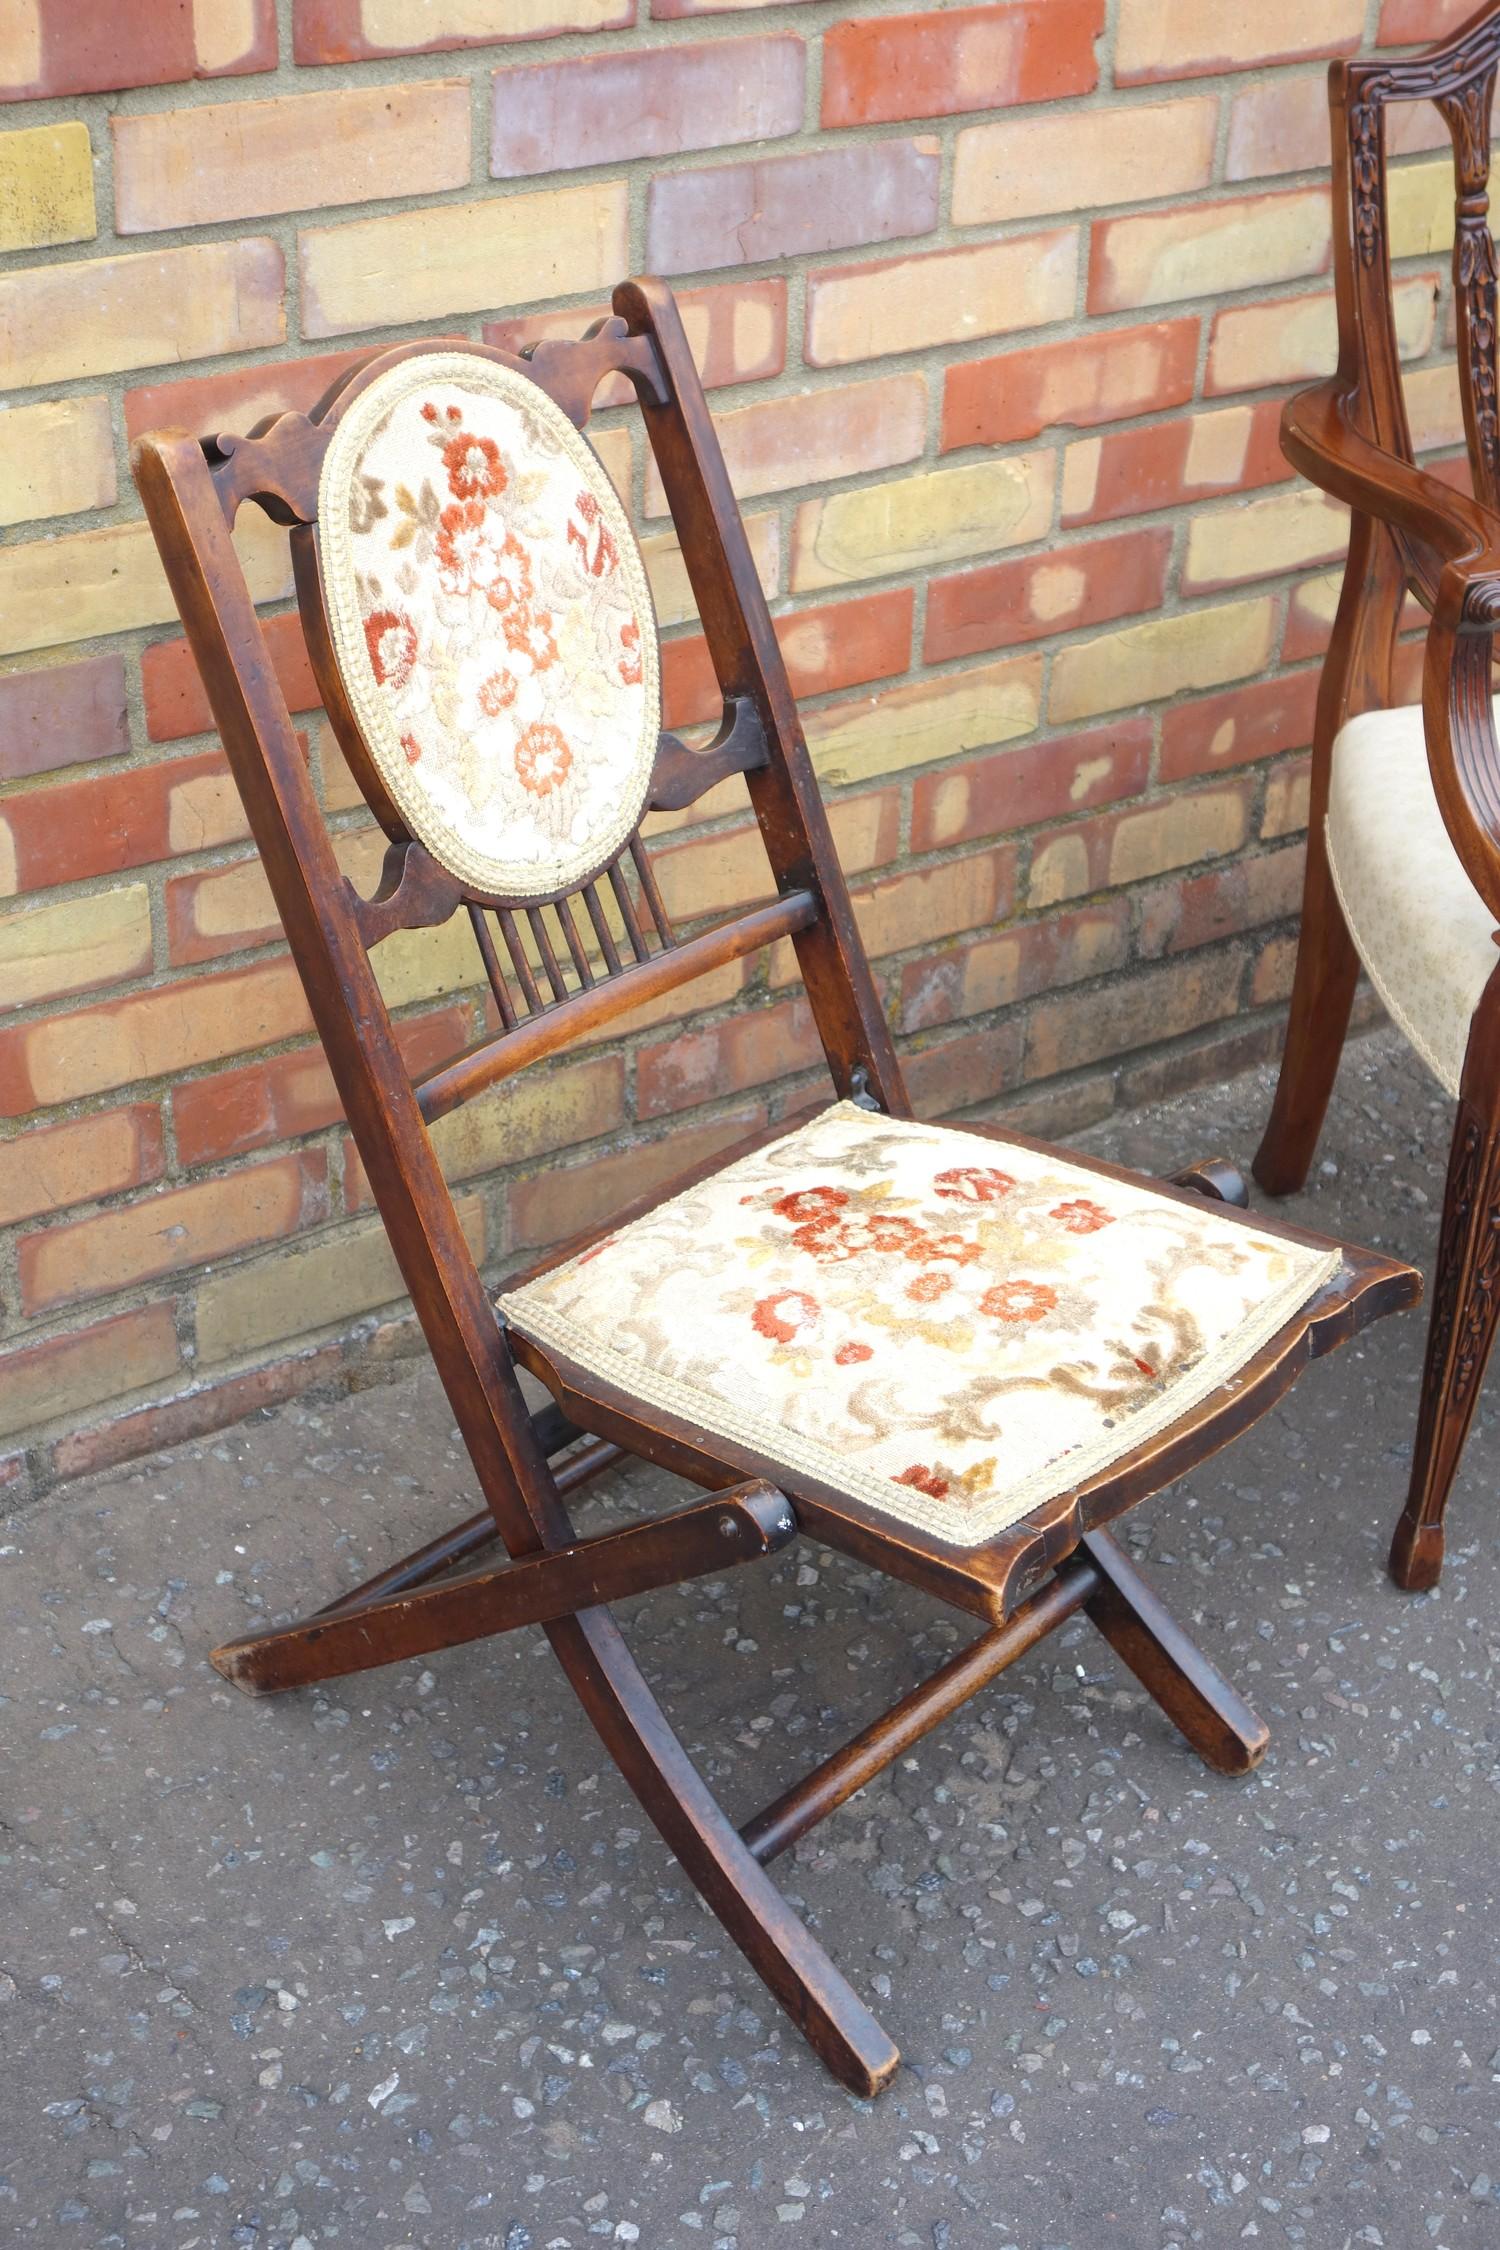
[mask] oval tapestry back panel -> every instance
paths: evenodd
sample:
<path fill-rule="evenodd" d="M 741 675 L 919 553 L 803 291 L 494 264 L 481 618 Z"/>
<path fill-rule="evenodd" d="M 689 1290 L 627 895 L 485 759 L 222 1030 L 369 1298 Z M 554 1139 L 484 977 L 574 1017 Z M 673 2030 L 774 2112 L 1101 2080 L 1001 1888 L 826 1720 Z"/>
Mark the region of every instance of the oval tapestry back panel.
<path fill-rule="evenodd" d="M 656 626 L 642 558 L 628 519 L 596 455 L 558 407 L 525 375 L 478 356 L 449 350 L 402 361 L 360 393 L 340 419 L 324 460 L 319 493 L 319 551 L 331 636 L 344 687 L 384 787 L 410 833 L 470 889 L 531 900 L 574 887 L 611 859 L 632 833 L 644 806 L 661 725 Z"/>

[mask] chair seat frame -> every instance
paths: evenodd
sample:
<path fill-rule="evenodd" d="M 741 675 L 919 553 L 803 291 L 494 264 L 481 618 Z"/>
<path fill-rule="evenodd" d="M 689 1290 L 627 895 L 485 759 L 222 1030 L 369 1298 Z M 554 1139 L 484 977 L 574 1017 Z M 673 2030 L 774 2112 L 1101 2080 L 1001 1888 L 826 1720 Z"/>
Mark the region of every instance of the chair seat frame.
<path fill-rule="evenodd" d="M 330 658 L 317 573 L 317 472 L 341 405 L 409 351 L 449 348 L 448 338 L 369 355 L 310 416 L 280 415 L 241 439 L 155 433 L 135 448 L 138 483 L 353 1133 L 486 1504 L 481 1512 L 314 1616 L 239 1639 L 214 1653 L 223 1676 L 251 1692 L 272 1692 L 531 1624 L 539 1625 L 616 1766 L 721 1923 L 833 2073 L 857 2094 L 874 2095 L 896 2071 L 898 2049 L 772 1885 L 762 1866 L 1081 1607 L 1212 1767 L 1242 1773 L 1264 1752 L 1265 1728 L 1153 1596 L 1106 1527 L 1121 1511 L 1212 1455 L 1268 1408 L 1309 1360 L 1418 1294 L 1418 1278 L 1401 1261 L 1357 1251 L 1238 1377 L 1157 1438 L 976 1551 L 950 1548 L 785 1473 L 553 1362 L 502 1327 L 467 1246 L 429 1134 L 432 1121 L 513 1069 L 752 946 L 790 937 L 836 1091 L 898 1117 L 912 1111 L 839 866 L 777 642 L 674 300 L 660 281 L 621 283 L 610 315 L 574 345 L 544 344 L 522 359 L 456 339 L 454 345 L 527 372 L 582 429 L 604 376 L 623 372 L 639 400 L 724 698 L 725 724 L 706 752 L 662 736 L 651 802 L 679 808 L 729 773 L 743 773 L 776 886 L 771 903 L 678 944 L 636 835 L 639 924 L 624 879 L 615 884 L 635 960 L 607 959 L 600 979 L 575 955 L 574 986 L 544 951 L 552 996 L 540 992 L 512 901 L 480 899 L 446 876 L 367 787 L 392 846 L 377 894 L 362 900 L 340 873 L 229 534 L 240 503 L 253 499 L 290 529 L 303 624 L 330 718 L 361 782 L 368 766 Z M 977 1616 L 985 1627 L 972 1646 L 741 1828 L 720 1808 L 675 1737 L 606 1606 L 611 1600 L 773 1554 L 805 1530 Z M 414 1087 L 400 1058 L 370 956 L 392 930 L 440 921 L 461 905 L 471 915 L 495 994 L 500 1031 Z M 653 1520 L 580 1540 L 566 1508 L 569 1494 L 627 1454 L 680 1470 L 708 1496 Z M 1206 1164 L 1165 1192 L 1243 1202 L 1243 1188 L 1228 1167 Z M 533 1416 L 519 1382 L 519 1364 L 539 1374 L 558 1402 Z M 529 1010 L 503 974 L 486 915 L 501 931 Z M 498 1538 L 510 1562 L 449 1575 Z M 1259 1231 L 1301 1242 L 1319 1238 L 1257 1222 Z M 688 1172 L 659 1191 L 671 1196 L 702 1174 Z"/>
<path fill-rule="evenodd" d="M 1491 707 L 1494 637 L 1500 626 L 1500 418 L 1497 414 L 1497 256 L 1488 223 L 1491 117 L 1500 49 L 1500 5 L 1493 4 L 1423 55 L 1330 65 L 1335 283 L 1340 357 L 1336 375 L 1291 399 L 1282 416 L 1282 446 L 1298 470 L 1353 510 L 1343 586 L 1316 707 L 1302 920 L 1290 1013 L 1275 1101 L 1252 1169 L 1273 1196 L 1299 1190 L 1311 1168 L 1347 1031 L 1361 963 L 1334 884 L 1326 835 L 1335 739 L 1354 716 L 1391 707 L 1397 639 L 1408 595 L 1429 612 L 1421 698 L 1426 751 L 1437 805 L 1462 868 L 1500 930 L 1500 760 Z M 1391 1577 L 1407 1591 L 1431 1588 L 1443 1569 L 1445 1513 L 1500 1316 L 1500 955 L 1470 1022 L 1448 1167 L 1409 1490 L 1389 1551 Z M 1454 277 L 1459 382 L 1473 496 L 1415 465 L 1403 390 L 1392 293 L 1385 139 L 1392 106 L 1432 101 L 1450 130 L 1456 170 Z"/>

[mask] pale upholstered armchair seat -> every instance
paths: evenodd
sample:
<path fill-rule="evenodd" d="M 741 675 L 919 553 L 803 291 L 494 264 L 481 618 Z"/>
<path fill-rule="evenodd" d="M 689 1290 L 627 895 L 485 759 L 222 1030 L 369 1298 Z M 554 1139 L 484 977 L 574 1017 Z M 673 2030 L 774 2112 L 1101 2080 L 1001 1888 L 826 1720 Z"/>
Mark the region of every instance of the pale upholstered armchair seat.
<path fill-rule="evenodd" d="M 1449 1094 L 1458 1094 L 1472 1016 L 1497 960 L 1496 918 L 1476 891 L 1448 835 L 1436 798 L 1428 761 L 1421 708 L 1416 706 L 1363 714 L 1344 726 L 1334 741 L 1326 837 L 1331 873 L 1351 935 L 1373 984 L 1394 1020 Z"/>

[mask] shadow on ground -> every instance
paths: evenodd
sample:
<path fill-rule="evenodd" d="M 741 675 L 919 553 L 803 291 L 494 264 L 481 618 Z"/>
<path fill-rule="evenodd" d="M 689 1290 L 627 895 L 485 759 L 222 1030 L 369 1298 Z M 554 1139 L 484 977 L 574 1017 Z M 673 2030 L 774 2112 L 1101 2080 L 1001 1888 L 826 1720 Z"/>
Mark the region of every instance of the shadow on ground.
<path fill-rule="evenodd" d="M 1495 1679 L 1500 1643 L 1494 1408 L 1475 1425 L 1441 1591 L 1402 1598 L 1382 1576 L 1415 1409 L 1423 1319 L 1408 1314 L 1313 1371 L 1243 1445 L 1131 1518 L 1130 1546 L 1273 1727 L 1269 1760 L 1247 1783 L 1207 1776 L 1082 1620 L 1051 1641 L 779 1864 L 779 1880 L 903 2047 L 903 2071 L 878 2105 L 856 2103 L 830 2082 L 692 1894 L 617 1778 L 535 1632 L 262 1705 L 232 1696 L 203 1661 L 213 1642 L 336 1592 L 475 1503 L 431 1372 L 326 1407 L 297 1406 L 63 1493 L 13 1523 L 3 1539 L 4 1791 L 0 2238 L 22 2244 L 581 2250 L 594 2240 L 682 2250 L 849 2245 L 951 2250 L 1151 2250 L 1244 2242 L 1400 2250 L 1500 2242 Z M 619 1613 L 648 1674 L 727 1807 L 741 1817 L 969 1637 L 962 1618 L 807 1543 L 760 1569 L 623 1604 Z M 1350 1047 L 1318 1176 L 1292 1214 L 1431 1261 L 1449 1116 L 1404 1049 L 1386 1033 Z M 1269 1098 L 1263 1071 L 1085 1135 L 1095 1149 L 1157 1171 L 1211 1152 L 1247 1159 Z M 666 1499 L 671 1481 L 638 1471 L 605 1481 L 579 1518 L 597 1529 Z"/>

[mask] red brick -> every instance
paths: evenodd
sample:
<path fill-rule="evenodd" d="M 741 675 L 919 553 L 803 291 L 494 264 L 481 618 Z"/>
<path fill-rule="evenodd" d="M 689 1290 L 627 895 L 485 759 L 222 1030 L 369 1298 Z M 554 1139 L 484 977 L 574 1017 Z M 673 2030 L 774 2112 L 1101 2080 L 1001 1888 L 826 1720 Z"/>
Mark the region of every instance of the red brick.
<path fill-rule="evenodd" d="M 419 10 L 410 7 L 373 9 L 369 0 L 293 0 L 293 54 L 299 64 L 342 63 L 393 54 L 423 53 L 554 37 L 577 31 L 594 32 L 630 27 L 636 20 L 636 0 L 533 0 L 518 9 L 517 0 L 491 0 L 484 16 L 472 4 L 430 3 Z M 384 37 L 368 27 L 373 14 L 377 27 L 389 27 Z M 419 36 L 423 18 L 432 29 L 429 38 Z"/>
<path fill-rule="evenodd" d="M 1094 44 L 1104 29 L 1104 0 L 1010 0 L 1005 4 L 845 21 L 829 27 L 823 41 L 822 125 L 840 127 L 938 116 L 1047 100 L 1090 91 L 1099 83 Z"/>
<path fill-rule="evenodd" d="M 7 38 L 3 53 L 15 75 L 10 83 L 0 83 L 0 101 L 89 93 L 267 71 L 275 67 L 277 55 L 275 0 L 249 0 L 247 38 L 225 31 L 214 21 L 219 11 L 208 11 L 204 29 L 197 29 L 191 0 L 61 0 L 7 0 Z"/>
<path fill-rule="evenodd" d="M 715 430 L 738 500 L 900 465 L 917 459 L 924 450 L 928 401 L 924 376 L 911 370 L 758 400 L 718 415 Z M 653 459 L 645 477 L 644 506 L 648 517 L 669 512 L 664 487 Z"/>
<path fill-rule="evenodd" d="M 937 1042 L 906 1048 L 902 1056 L 904 1076 L 917 1114 L 925 1118 L 947 1117 L 995 1099 L 1019 1083 L 1022 1061 L 1023 1027 L 1013 1019 Z"/>
<path fill-rule="evenodd" d="M 1383 0 L 1377 35 L 1379 46 L 1428 44 L 1447 38 L 1472 19 L 1475 13 L 1474 0 Z"/>
<path fill-rule="evenodd" d="M 914 603 L 913 589 L 900 587 L 866 597 L 799 610 L 774 621 L 795 696 L 802 699 L 906 672 L 910 662 Z M 722 706 L 722 695 L 701 634 L 666 642 L 661 650 L 665 723 L 675 728 L 718 719 Z"/>
<path fill-rule="evenodd" d="M 786 34 L 774 37 L 734 39 L 603 54 L 499 69 L 492 76 L 491 176 L 499 178 L 527 177 L 572 168 L 785 137 L 800 130 L 803 117 L 804 48 L 801 38 Z"/>
<path fill-rule="evenodd" d="M 1174 535 L 1168 526 L 1052 548 L 1047 554 L 998 562 L 930 583 L 923 655 L 928 664 L 1030 641 L 1161 606 Z"/>
<path fill-rule="evenodd" d="M 353 362 L 366 355 L 361 351 L 324 354 L 128 388 L 124 400 L 126 437 L 131 441 L 159 428 L 182 428 L 196 435 L 247 432 L 258 420 L 282 412 L 309 412 Z"/>
<path fill-rule="evenodd" d="M 19 891 L 31 891 L 157 861 L 244 838 L 249 826 L 223 754 L 205 752 L 148 766 L 50 786 L 6 799 L 0 809 L 0 840 L 8 833 Z"/>
<path fill-rule="evenodd" d="M 899 1022 L 905 1033 L 928 1029 L 998 1008 L 1118 968 L 1127 954 L 1130 908 L 1120 899 L 984 936 L 906 965 L 901 973 Z"/>
<path fill-rule="evenodd" d="M 1279 446 L 1280 403 L 1264 400 L 1253 407 L 1221 409 L 1078 440 L 1068 448 L 1063 470 L 1061 521 L 1068 528 L 1116 520 L 1138 513 L 1176 507 L 1215 494 L 1240 491 L 1290 479 L 1293 472 Z"/>
<path fill-rule="evenodd" d="M 65 1223 L 21 1239 L 19 1253 L 22 1304 L 29 1313 L 107 1293 L 293 1233 L 328 1214 L 327 1160 L 321 1151 L 306 1151 L 193 1185 L 161 1191 L 95 1216 Z"/>
<path fill-rule="evenodd" d="M 74 1417 L 89 1407 L 173 1375 L 181 1368 L 171 1304 L 157 1303 L 6 1353 L 0 1360 L 0 1426 L 10 1435 L 66 1415 Z"/>
<path fill-rule="evenodd" d="M 637 1110 L 641 1118 L 658 1117 L 807 1070 L 822 1060 L 822 1051 L 808 1003 L 801 998 L 742 1012 L 706 1029 L 676 1036 L 641 1050 L 636 1060 Z"/>
<path fill-rule="evenodd" d="M 110 652 L 73 664 L 16 672 L 0 677 L 0 781 L 12 781 L 43 771 L 118 756 L 129 749 L 123 656 Z"/>
<path fill-rule="evenodd" d="M 1142 958 L 1179 954 L 1297 914 L 1301 903 L 1304 853 L 1300 843 L 1200 875 L 1170 882 L 1147 894 L 1141 905 L 1137 945 Z"/>
<path fill-rule="evenodd" d="M 783 278 L 721 284 L 676 293 L 679 310 L 704 389 L 776 376 L 786 362 L 787 284 Z M 579 338 L 593 321 L 608 314 L 608 304 L 484 323 L 483 341 L 514 353 L 541 340 Z M 632 404 L 635 394 L 626 377 L 608 376 L 594 397 L 597 408 Z"/>
<path fill-rule="evenodd" d="M 1053 427 L 1111 422 L 1184 404 L 1193 396 L 1201 323 L 1196 315 L 1132 329 L 1098 332 L 984 359 L 959 362 L 946 369 L 940 449 L 945 452 L 973 445 L 999 445 L 1028 440 Z"/>
<path fill-rule="evenodd" d="M 184 1166 L 198 1166 L 326 1128 L 342 1120 L 343 1112 L 322 1048 L 313 1046 L 183 1083 L 172 1089 L 171 1102 L 178 1157 Z M 471 1030 L 466 1009 L 450 1007 L 396 1024 L 396 1038 L 408 1070 L 417 1077 L 453 1056 L 467 1043 Z"/>
<path fill-rule="evenodd" d="M 209 730 L 214 723 L 207 696 L 185 638 L 152 644 L 143 650 L 141 660 L 142 684 L 148 737 L 154 741 L 171 741 Z M 322 700 L 311 670 L 299 617 L 295 611 L 260 621 L 275 672 L 290 709 L 296 713 L 318 708 Z"/>
<path fill-rule="evenodd" d="M 197 1064 L 306 1033 L 312 1025 L 300 981 L 290 961 L 276 962 L 162 986 L 122 999 L 0 1028 L 0 1116 L 12 1116 L 136 1082 L 176 1073 Z"/>
<path fill-rule="evenodd" d="M 136 1104 L 20 1134 L 0 1144 L 0 1224 L 6 1225 L 82 1202 L 103 1198 L 160 1177 L 164 1163 L 161 1113 L 155 1104 Z"/>
<path fill-rule="evenodd" d="M 1311 745 L 1319 674 L 1311 670 L 1244 685 L 1175 705 L 1163 715 L 1159 765 L 1159 780 L 1169 784 Z"/>
<path fill-rule="evenodd" d="M 321 1384 L 333 1384 L 344 1373 L 341 1347 L 333 1343 L 214 1384 L 197 1387 L 177 1397 L 142 1407 L 105 1423 L 70 1433 L 51 1447 L 50 1466 L 53 1476 L 60 1479 L 88 1474 L 201 1437 L 239 1422 L 255 1411 L 276 1406 Z"/>
<path fill-rule="evenodd" d="M 920 776 L 913 786 L 911 844 L 913 852 L 925 852 L 1023 830 L 1043 821 L 1140 794 L 1148 784 L 1152 743 L 1152 722 L 1144 716 L 1133 716 L 1068 737 L 1055 737 L 968 761 L 943 773 Z"/>
<path fill-rule="evenodd" d="M 867 142 L 709 169 L 662 174 L 652 181 L 648 197 L 646 264 L 654 271 L 670 274 L 756 263 L 931 232 L 938 221 L 941 158 L 937 141 L 924 137 Z"/>
<path fill-rule="evenodd" d="M 1322 0 L 1311 10 L 1304 0 L 1256 0 L 1252 8 L 1237 0 L 1122 0 L 1117 34 L 1115 80 L 1120 86 L 1258 67 L 1265 64 L 1352 53 L 1362 42 L 1365 0 Z"/>

